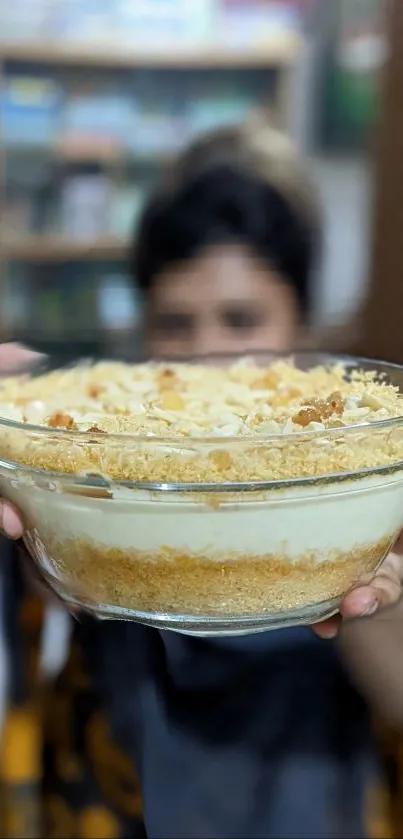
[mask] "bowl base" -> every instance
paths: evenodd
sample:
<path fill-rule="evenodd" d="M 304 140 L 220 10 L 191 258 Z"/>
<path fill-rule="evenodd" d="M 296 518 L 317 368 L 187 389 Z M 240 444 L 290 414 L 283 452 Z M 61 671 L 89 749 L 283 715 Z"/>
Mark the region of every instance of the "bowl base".
<path fill-rule="evenodd" d="M 132 621 L 161 630 L 168 630 L 191 636 L 202 637 L 236 636 L 253 634 L 267 631 L 304 625 L 309 625 L 323 621 L 337 614 L 340 601 L 339 597 L 328 600 L 324 602 L 289 611 L 269 614 L 233 617 L 220 617 L 185 615 L 174 615 L 136 611 L 122 607 L 84 602 L 62 596 L 67 608 L 71 608 L 74 612 L 83 611 L 100 620 L 115 620 Z"/>

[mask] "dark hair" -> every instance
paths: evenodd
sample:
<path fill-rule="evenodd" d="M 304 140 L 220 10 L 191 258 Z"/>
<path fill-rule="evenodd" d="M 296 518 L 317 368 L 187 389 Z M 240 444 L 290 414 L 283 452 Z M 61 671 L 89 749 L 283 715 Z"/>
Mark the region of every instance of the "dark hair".
<path fill-rule="evenodd" d="M 311 275 L 318 247 L 318 229 L 314 217 L 304 211 L 278 188 L 241 165 L 218 162 L 193 174 L 188 172 L 164 188 L 151 199 L 142 215 L 132 259 L 132 270 L 140 287 L 146 295 L 163 270 L 190 260 L 210 246 L 236 243 L 244 245 L 270 268 L 274 268 L 294 289 L 302 312 L 306 314 L 309 309 Z"/>

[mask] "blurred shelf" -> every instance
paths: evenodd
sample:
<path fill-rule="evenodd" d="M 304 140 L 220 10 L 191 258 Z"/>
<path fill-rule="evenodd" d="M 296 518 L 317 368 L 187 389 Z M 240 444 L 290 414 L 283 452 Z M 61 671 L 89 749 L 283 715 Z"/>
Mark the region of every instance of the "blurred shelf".
<path fill-rule="evenodd" d="M 64 344 L 72 342 L 76 342 L 82 344 L 88 344 L 109 342 L 133 336 L 134 328 L 130 330 L 120 330 L 104 328 L 100 327 L 83 330 L 83 329 L 64 328 L 60 330 L 50 330 L 46 329 L 40 330 L 33 328 L 18 329 L 13 331 L 13 340 L 26 344 L 30 344 L 32 342 L 36 344 Z"/>
<path fill-rule="evenodd" d="M 87 358 L 112 358 L 130 360 L 137 360 L 141 355 L 141 343 L 139 334 L 135 327 L 129 330 L 117 330 L 99 327 L 86 330 L 64 328 L 59 330 L 43 328 L 43 330 L 26 328 L 9 330 L 8 337 L 48 356 L 52 367 L 56 368 L 66 363 L 75 363 L 80 359 Z"/>
<path fill-rule="evenodd" d="M 5 261 L 16 261 L 45 263 L 76 261 L 125 260 L 127 256 L 127 245 L 121 240 L 116 237 L 106 235 L 94 241 L 79 241 L 61 236 L 43 236 L 27 236 L 18 241 L 11 242 L 0 246 L 0 260 Z"/>
<path fill-rule="evenodd" d="M 138 153 L 109 145 L 103 145 L 66 144 L 62 142 L 51 145 L 32 145 L 28 143 L 9 144 L 4 147 L 5 153 L 11 158 L 22 157 L 50 158 L 54 161 L 69 164 L 90 165 L 94 164 L 116 166 L 133 166 L 165 165 L 175 159 L 175 153 L 170 154 L 158 153 Z"/>
<path fill-rule="evenodd" d="M 115 69 L 158 68 L 186 69 L 227 68 L 262 68 L 270 66 L 287 66 L 297 60 L 303 41 L 302 37 L 297 31 L 274 36 L 272 40 L 267 40 L 265 45 L 255 49 L 249 48 L 244 50 L 221 47 L 189 48 L 178 51 L 174 49 L 147 50 L 131 49 L 126 45 L 113 47 L 108 43 L 74 45 L 61 42 L 11 42 L 0 44 L 0 61 L 64 66 L 94 67 Z"/>

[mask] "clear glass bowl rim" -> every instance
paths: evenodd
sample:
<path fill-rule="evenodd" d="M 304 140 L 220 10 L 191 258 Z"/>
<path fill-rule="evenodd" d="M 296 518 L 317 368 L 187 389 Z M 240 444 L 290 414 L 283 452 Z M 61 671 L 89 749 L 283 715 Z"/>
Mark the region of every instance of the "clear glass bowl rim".
<path fill-rule="evenodd" d="M 314 485 L 350 480 L 365 476 L 390 474 L 403 469 L 403 460 L 387 466 L 373 467 L 356 471 L 274 481 L 203 483 L 196 484 L 175 482 L 130 481 L 106 478 L 101 475 L 88 476 L 48 470 L 27 466 L 3 459 L 0 453 L 0 466 L 8 471 L 18 471 L 86 487 L 119 487 L 155 491 L 199 493 L 204 492 L 246 492 Z M 0 428 L 5 428 L 50 439 L 59 439 L 92 445 L 97 441 L 119 443 L 124 448 L 139 444 L 184 448 L 187 443 L 194 448 L 218 444 L 221 450 L 231 446 L 261 445 L 279 443 L 279 434 L 244 436 L 202 436 L 189 438 L 171 435 L 162 437 L 121 433 L 106 434 L 86 431 L 50 428 L 7 419 L 0 416 Z M 401 374 L 403 394 L 403 366 L 395 363 L 344 354 L 335 354 L 312 350 L 303 350 L 288 353 L 269 351 L 223 354 L 214 353 L 196 357 L 170 358 L 143 357 L 136 363 L 153 362 L 166 364 L 187 363 L 235 362 L 247 356 L 256 361 L 266 359 L 268 364 L 283 360 L 294 360 L 297 366 L 300 360 L 312 361 L 311 366 L 344 364 L 348 368 L 365 369 L 382 373 Z M 340 434 L 351 436 L 366 430 L 392 429 L 403 425 L 403 415 L 389 419 L 381 420 L 365 425 L 347 425 L 342 428 L 295 432 L 281 435 L 282 442 L 332 438 Z M 38 375 L 48 371 L 48 363 L 44 361 L 7 374 L 8 378 L 29 373 Z M 53 369 L 67 370 L 76 367 L 80 361 Z M 113 361 L 109 359 L 99 359 L 93 363 Z"/>

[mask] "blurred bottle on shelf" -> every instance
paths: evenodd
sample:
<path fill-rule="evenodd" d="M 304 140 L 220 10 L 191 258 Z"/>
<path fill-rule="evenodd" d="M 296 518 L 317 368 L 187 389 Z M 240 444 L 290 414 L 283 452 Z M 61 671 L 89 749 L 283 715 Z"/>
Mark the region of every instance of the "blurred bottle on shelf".
<path fill-rule="evenodd" d="M 100 268 L 85 262 L 74 262 L 61 267 L 59 275 L 59 291 L 62 302 L 64 314 L 64 332 L 73 335 L 83 336 L 96 333 L 98 327 L 97 310 L 97 291 L 99 279 L 98 273 Z"/>
<path fill-rule="evenodd" d="M 339 0 L 334 51 L 328 63 L 323 120 L 324 143 L 331 148 L 357 151 L 367 147 L 370 143 L 379 105 L 379 78 L 388 54 L 388 48 L 385 27 L 387 0 L 357 0 L 353 3 L 348 0 Z"/>
<path fill-rule="evenodd" d="M 78 174 L 69 176 L 64 182 L 61 188 L 61 198 L 60 221 L 63 234 L 74 239 L 84 241 L 91 241 L 109 232 L 109 227 L 111 200 L 111 183 L 109 178 L 100 173 L 82 175 Z"/>
<path fill-rule="evenodd" d="M 257 106 L 259 97 L 258 84 L 252 86 L 257 89 L 248 90 L 245 85 L 241 74 L 234 71 L 226 73 L 219 73 L 200 74 L 198 79 L 193 81 L 193 90 L 188 91 L 187 113 L 189 124 L 189 139 L 192 139 L 199 134 L 241 122 L 245 119 L 250 109 Z"/>
<path fill-rule="evenodd" d="M 28 233 L 32 227 L 32 205 L 28 197 L 24 191 L 13 190 L 13 194 L 9 196 L 3 206 L 1 214 L 1 240 L 6 243 L 20 238 Z"/>
<path fill-rule="evenodd" d="M 125 331 L 134 330 L 138 327 L 141 317 L 140 298 L 127 275 L 117 269 L 114 273 L 106 274 L 99 280 L 97 298 L 97 311 L 100 326 L 106 330 L 115 331 Z"/>
<path fill-rule="evenodd" d="M 177 153 L 186 141 L 187 133 L 187 121 L 181 113 L 175 116 L 166 111 L 161 101 L 148 101 L 143 102 L 142 112 L 138 114 L 133 134 L 129 141 L 129 150 L 134 156 L 150 158 L 157 156 L 163 157 Z"/>
<path fill-rule="evenodd" d="M 123 184 L 114 185 L 111 209 L 110 226 L 111 234 L 125 241 L 129 240 L 132 235 L 144 204 L 147 190 L 141 185 L 137 184 Z"/>
<path fill-rule="evenodd" d="M 29 276 L 23 266 L 16 264 L 11 264 L 6 267 L 3 278 L 1 298 L 1 323 L 4 336 L 13 335 L 18 332 L 24 331 L 32 320 L 32 314 L 33 310 L 32 301 L 32 296 L 33 292 Z"/>
<path fill-rule="evenodd" d="M 99 81 L 93 84 L 77 85 L 69 89 L 64 104 L 61 121 L 59 143 L 63 149 L 75 149 L 90 147 L 94 149 L 100 148 L 121 149 L 127 146 L 127 141 L 133 130 L 135 115 L 135 103 L 129 91 L 121 93 L 119 86 L 107 81 L 103 84 Z"/>
<path fill-rule="evenodd" d="M 116 0 L 56 0 L 57 12 L 55 28 L 55 36 L 62 41 L 75 44 L 84 44 L 89 48 L 102 44 L 106 47 L 116 45 L 119 41 L 119 30 L 117 25 Z"/>
<path fill-rule="evenodd" d="M 179 49 L 209 43 L 214 35 L 214 16 L 217 6 L 217 0 L 159 0 L 118 0 L 116 7 L 118 25 L 123 42 L 131 44 L 136 43 L 137 50 L 166 48 Z"/>
<path fill-rule="evenodd" d="M 292 31 L 298 31 L 302 26 L 304 7 L 303 1 L 293 0 L 220 0 L 219 7 L 220 18 L 219 25 L 221 43 L 228 48 L 245 48 L 253 46 L 257 48 L 263 48 L 266 42 L 285 33 Z"/>
<path fill-rule="evenodd" d="M 58 0 L 13 0 L 9 4 L 3 1 L 0 5 L 0 42 L 21 41 L 31 42 L 46 39 L 54 27 L 54 17 Z"/>
<path fill-rule="evenodd" d="M 35 320 L 36 329 L 44 334 L 48 333 L 52 335 L 62 335 L 66 328 L 65 317 L 65 313 L 63 305 L 63 298 L 55 284 L 50 281 L 47 283 L 43 282 L 41 287 L 36 286 L 34 297 L 36 315 Z"/>
<path fill-rule="evenodd" d="M 52 78 L 29 75 L 20 75 L 16 74 L 5 78 L 0 93 L 1 110 L 0 115 L 3 141 L 7 144 L 38 146 L 46 146 L 51 144 L 57 135 L 62 99 L 62 90 L 58 83 Z"/>

